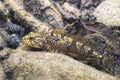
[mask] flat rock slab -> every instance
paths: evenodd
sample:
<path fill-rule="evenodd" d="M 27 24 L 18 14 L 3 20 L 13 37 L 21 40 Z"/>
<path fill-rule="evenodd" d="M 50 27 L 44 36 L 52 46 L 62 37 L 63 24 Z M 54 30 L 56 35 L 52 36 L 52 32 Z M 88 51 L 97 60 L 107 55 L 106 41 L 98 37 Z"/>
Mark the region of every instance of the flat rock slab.
<path fill-rule="evenodd" d="M 51 53 L 45 52 L 37 52 L 27 51 L 17 50 L 14 52 L 12 52 L 11 56 L 7 59 L 2 62 L 3 67 L 6 73 L 8 72 L 9 74 L 11 71 L 12 75 L 12 80 L 119 80 L 118 78 L 111 76 L 102 72 L 98 71 L 97 70 L 93 68 L 83 64 L 67 56 L 60 54 Z"/>

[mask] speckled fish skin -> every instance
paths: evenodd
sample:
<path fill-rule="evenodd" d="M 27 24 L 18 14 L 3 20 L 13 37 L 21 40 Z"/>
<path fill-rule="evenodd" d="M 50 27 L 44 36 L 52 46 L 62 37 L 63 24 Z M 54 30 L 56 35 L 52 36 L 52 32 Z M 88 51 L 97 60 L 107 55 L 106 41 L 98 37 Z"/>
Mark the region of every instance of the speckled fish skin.
<path fill-rule="evenodd" d="M 50 33 L 44 33 L 30 32 L 28 35 L 24 36 L 22 40 L 24 44 L 30 47 L 44 50 L 49 51 L 64 53 L 73 57 L 74 58 L 78 58 L 76 59 L 81 58 L 81 60 L 84 56 L 84 59 L 90 57 L 100 57 L 100 55 L 98 55 L 98 53 L 88 46 L 81 42 L 75 41 L 74 39 L 59 31 L 55 32 L 53 31 Z"/>

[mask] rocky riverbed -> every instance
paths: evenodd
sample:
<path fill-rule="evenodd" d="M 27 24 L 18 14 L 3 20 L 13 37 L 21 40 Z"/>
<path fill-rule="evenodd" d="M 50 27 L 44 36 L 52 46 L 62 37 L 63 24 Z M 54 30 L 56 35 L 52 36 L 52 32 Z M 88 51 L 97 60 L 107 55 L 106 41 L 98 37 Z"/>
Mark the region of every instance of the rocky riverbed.
<path fill-rule="evenodd" d="M 119 6 L 120 0 L 80 0 L 82 1 L 76 0 L 62 0 L 64 1 L 56 0 L 1 0 L 0 3 L 0 80 L 102 80 L 119 80 L 120 74 L 120 48 L 119 43 L 120 45 L 119 16 Z M 43 34 L 47 33 L 51 34 L 60 35 L 58 36 L 50 36 L 47 40 L 51 39 L 56 41 L 64 35 L 65 39 L 60 42 L 61 45 L 56 45 L 56 48 L 52 45 L 43 48 L 33 47 L 28 45 L 33 45 L 37 43 L 40 46 L 42 42 L 38 41 L 46 36 L 44 35 L 38 38 L 37 35 L 30 34 L 30 32 L 35 32 Z M 74 50 L 74 48 L 77 44 L 80 50 L 79 54 L 74 51 L 69 52 L 72 46 Z M 63 54 L 61 46 L 64 42 L 66 39 L 67 49 Z M 22 42 L 22 38 L 25 36 L 29 36 L 25 38 L 26 45 Z M 68 46 L 70 40 L 73 40 L 71 44 Z M 83 57 L 83 55 L 88 55 L 87 57 Z M 75 43 L 76 41 L 76 45 L 70 45 Z M 51 49 L 55 49 L 54 51 Z M 91 55 L 95 55 L 94 57 Z"/>

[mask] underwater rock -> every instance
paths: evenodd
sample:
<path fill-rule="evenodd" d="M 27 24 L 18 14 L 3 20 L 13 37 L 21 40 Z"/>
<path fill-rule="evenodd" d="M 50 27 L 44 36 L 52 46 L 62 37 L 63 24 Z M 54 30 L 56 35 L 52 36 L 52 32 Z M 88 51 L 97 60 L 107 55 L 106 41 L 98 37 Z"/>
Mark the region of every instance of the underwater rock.
<path fill-rule="evenodd" d="M 13 0 L 15 1 L 19 4 L 17 5 L 23 5 L 23 1 L 25 0 Z"/>
<path fill-rule="evenodd" d="M 9 11 L 13 12 L 13 13 L 9 15 L 12 15 L 12 18 L 16 19 L 14 20 L 20 23 L 22 22 L 23 25 L 22 26 L 28 29 L 30 28 L 34 31 L 40 31 L 40 32 L 44 31 L 48 31 L 49 29 L 48 25 L 49 27 L 49 25 L 45 23 L 41 22 L 43 21 L 38 20 L 31 14 L 25 11 L 23 6 L 21 6 L 17 4 L 16 3 L 15 1 L 11 0 L 5 0 L 4 5 L 8 7 L 5 7 L 9 9 Z"/>
<path fill-rule="evenodd" d="M 1 65 L 0 63 L 0 80 L 4 80 L 4 77 L 5 75 Z"/>
<path fill-rule="evenodd" d="M 0 50 L 5 49 L 3 48 L 7 45 L 6 44 L 2 37 L 0 35 Z"/>
<path fill-rule="evenodd" d="M 120 4 L 120 0 L 107 0 L 103 2 L 95 9 L 94 14 L 97 18 L 97 22 L 100 22 L 107 25 L 109 27 L 116 26 L 120 26 L 120 13 L 119 15 L 120 11 L 120 6 L 119 8 Z"/>
<path fill-rule="evenodd" d="M 11 55 L 8 59 L 2 61 L 2 64 L 6 74 L 9 73 L 9 74 L 7 75 L 9 80 L 9 75 L 12 80 L 45 80 L 119 80 L 118 78 L 114 77 L 102 72 L 98 71 L 93 68 L 83 64 L 67 56 L 60 54 L 44 52 L 41 52 L 23 51 L 20 49 L 13 51 Z"/>
<path fill-rule="evenodd" d="M 7 8 L 5 8 L 5 6 L 1 1 L 0 3 L 0 15 L 5 16 L 8 16 L 9 14 L 9 12 Z M 0 17 L 1 17 L 2 16 L 0 16 Z"/>
<path fill-rule="evenodd" d="M 55 7 L 52 2 L 53 1 L 47 0 L 25 0 L 24 3 L 25 10 L 29 12 L 34 15 L 37 19 L 42 20 L 42 21 L 47 23 L 51 25 L 49 26 L 54 29 L 55 27 L 55 29 L 58 28 L 63 28 L 64 24 L 62 18 L 62 16 L 59 12 Z"/>

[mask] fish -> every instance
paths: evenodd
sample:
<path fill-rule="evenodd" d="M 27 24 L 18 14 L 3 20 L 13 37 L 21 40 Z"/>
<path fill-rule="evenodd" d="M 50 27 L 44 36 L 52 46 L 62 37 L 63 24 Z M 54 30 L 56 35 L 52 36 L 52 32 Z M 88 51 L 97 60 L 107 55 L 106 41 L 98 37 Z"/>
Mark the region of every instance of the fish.
<path fill-rule="evenodd" d="M 26 45 L 32 48 L 40 49 L 40 50 L 56 52 L 63 53 L 67 55 L 71 56 L 76 59 L 84 59 L 90 57 L 94 57 L 101 58 L 101 55 L 92 47 L 90 47 L 90 45 L 93 46 L 92 44 L 93 43 L 81 36 L 81 39 L 80 37 L 78 38 L 74 36 L 70 35 L 69 35 L 63 31 L 61 30 L 54 30 L 50 32 L 31 32 L 27 35 L 26 35 L 22 38 L 22 42 Z"/>

